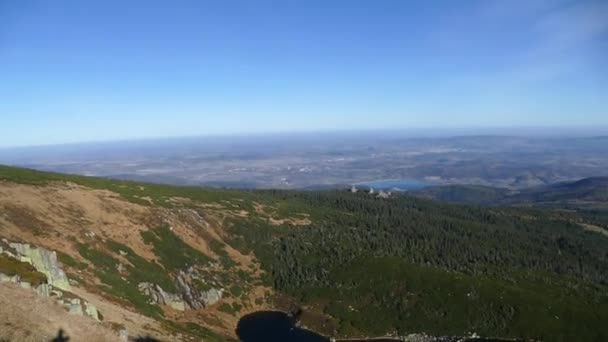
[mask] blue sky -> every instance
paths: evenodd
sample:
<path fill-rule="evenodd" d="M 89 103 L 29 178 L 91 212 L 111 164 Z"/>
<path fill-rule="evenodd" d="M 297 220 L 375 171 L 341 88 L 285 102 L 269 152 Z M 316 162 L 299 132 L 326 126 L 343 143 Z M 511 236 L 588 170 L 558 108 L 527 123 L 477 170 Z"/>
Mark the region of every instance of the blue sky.
<path fill-rule="evenodd" d="M 357 129 L 386 129 L 545 126 L 608 126 L 608 1 L 402 1 L 398 0 L 214 1 L 62 1 L 0 1 L 0 146 L 8 146 L 167 136 Z"/>

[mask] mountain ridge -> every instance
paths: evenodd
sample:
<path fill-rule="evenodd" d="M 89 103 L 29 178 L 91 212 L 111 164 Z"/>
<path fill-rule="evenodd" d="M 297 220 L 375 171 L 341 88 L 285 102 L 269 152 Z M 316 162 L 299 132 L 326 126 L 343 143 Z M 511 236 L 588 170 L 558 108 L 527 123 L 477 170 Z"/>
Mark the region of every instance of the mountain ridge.
<path fill-rule="evenodd" d="M 302 310 L 301 323 L 319 333 L 340 338 L 367 336 L 402 336 L 419 333 L 440 336 L 469 336 L 472 331 L 484 336 L 511 338 L 560 340 L 591 340 L 608 336 L 604 323 L 608 305 L 606 286 L 608 238 L 590 229 L 608 223 L 604 218 L 539 208 L 461 206 L 403 196 L 382 199 L 360 192 L 339 191 L 231 190 L 144 183 L 52 173 L 0 166 L 0 237 L 59 251 L 59 258 L 80 297 L 96 299 L 102 314 L 107 310 L 121 312 L 107 317 L 100 325 L 124 324 L 130 314 L 129 332 L 151 332 L 177 340 L 227 341 L 237 338 L 235 330 L 240 316 L 262 310 Z M 217 302 L 200 305 L 204 294 L 213 289 L 222 293 Z M 555 317 L 569 317 L 569 325 L 561 327 Z"/>

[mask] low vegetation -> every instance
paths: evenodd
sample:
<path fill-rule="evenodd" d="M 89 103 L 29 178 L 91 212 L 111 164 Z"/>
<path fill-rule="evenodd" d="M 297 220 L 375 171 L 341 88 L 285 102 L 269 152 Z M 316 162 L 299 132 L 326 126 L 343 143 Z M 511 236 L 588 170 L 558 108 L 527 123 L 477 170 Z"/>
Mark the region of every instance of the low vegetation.
<path fill-rule="evenodd" d="M 148 206 L 193 206 L 212 203 L 221 229 L 223 242 L 212 238 L 204 239 L 212 253 L 206 255 L 185 241 L 168 225 L 153 227 L 140 235 L 156 256 L 155 261 L 145 260 L 122 242 L 111 240 L 77 244 L 77 249 L 87 264 L 60 253 L 58 258 L 69 267 L 96 275 L 106 293 L 147 315 L 163 321 L 172 329 L 211 341 L 221 341 L 221 337 L 198 325 L 166 321 L 160 308 L 149 303 L 136 287 L 139 282 L 155 282 L 170 292 L 173 288 L 172 275 L 196 264 L 203 278 L 192 283 L 201 291 L 222 285 L 228 298 L 219 303 L 217 309 L 235 316 L 241 315 L 247 307 L 252 284 L 260 282 L 272 288 L 276 306 L 285 299 L 302 306 L 312 317 L 329 322 L 332 330 L 323 333 L 350 336 L 421 333 L 436 335 L 464 335 L 474 332 L 481 335 L 554 341 L 608 341 L 608 236 L 596 232 L 608 228 L 608 213 L 600 208 L 560 207 L 486 207 L 449 204 L 403 196 L 381 199 L 366 194 L 341 191 L 304 192 L 267 190 L 263 191 L 223 190 L 148 184 L 0 167 L 0 179 L 38 185 L 67 181 L 93 188 L 115 191 L 128 200 Z M 473 202 L 475 196 L 491 201 L 504 195 L 502 191 L 477 186 L 462 193 L 443 193 L 449 198 Z M 229 253 L 229 247 L 256 258 L 255 266 L 238 264 Z M 289 219 L 306 217 L 308 224 L 297 226 Z M 256 305 L 264 302 L 259 298 L 254 298 Z M 243 209 L 248 215 L 235 215 Z M 188 199 L 181 202 L 174 197 Z"/>
<path fill-rule="evenodd" d="M 47 277 L 42 273 L 37 271 L 33 266 L 28 263 L 17 260 L 9 257 L 5 255 L 0 255 L 0 273 L 10 276 L 18 275 L 21 279 L 21 281 L 28 282 L 33 286 L 37 286 L 43 283 L 47 283 Z"/>
<path fill-rule="evenodd" d="M 164 272 L 157 274 L 154 273 L 144 274 L 145 270 L 138 270 L 133 267 L 128 267 L 128 276 L 124 277 L 117 271 L 119 261 L 108 253 L 103 251 L 97 246 L 92 246 L 85 244 L 79 244 L 77 247 L 81 256 L 90 261 L 94 267 L 93 272 L 103 284 L 102 289 L 109 294 L 119 299 L 124 301 L 134 307 L 140 312 L 148 316 L 159 318 L 163 316 L 162 311 L 159 307 L 148 302 L 148 298 L 139 291 L 137 287 L 140 282 L 145 274 L 147 281 L 154 281 L 159 277 L 163 277 Z M 153 266 L 147 265 L 149 271 Z"/>
<path fill-rule="evenodd" d="M 167 226 L 161 226 L 141 233 L 144 242 L 153 246 L 155 254 L 159 257 L 161 262 L 167 271 L 176 271 L 187 268 L 188 266 L 196 264 L 201 265 L 213 261 L 212 259 L 184 242 Z"/>

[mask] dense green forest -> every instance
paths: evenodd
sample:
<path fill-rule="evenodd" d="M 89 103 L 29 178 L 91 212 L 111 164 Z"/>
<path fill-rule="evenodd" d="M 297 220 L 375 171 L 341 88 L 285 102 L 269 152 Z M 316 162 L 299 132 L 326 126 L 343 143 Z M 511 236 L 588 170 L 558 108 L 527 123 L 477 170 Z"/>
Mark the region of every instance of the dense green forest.
<path fill-rule="evenodd" d="M 422 332 L 458 335 L 473 331 L 486 336 L 519 337 L 549 340 L 607 340 L 608 331 L 604 323 L 608 317 L 608 238 L 595 232 L 585 231 L 576 221 L 582 219 L 575 214 L 525 208 L 493 208 L 458 206 L 405 197 L 378 199 L 368 195 L 336 191 L 314 193 L 270 192 L 279 212 L 308 212 L 315 218 L 311 227 L 273 227 L 258 219 L 231 222 L 235 246 L 253 249 L 269 272 L 275 288 L 292 296 L 305 305 L 333 317 L 338 331 L 342 335 Z M 602 221 L 606 216 L 594 215 L 595 221 Z"/>

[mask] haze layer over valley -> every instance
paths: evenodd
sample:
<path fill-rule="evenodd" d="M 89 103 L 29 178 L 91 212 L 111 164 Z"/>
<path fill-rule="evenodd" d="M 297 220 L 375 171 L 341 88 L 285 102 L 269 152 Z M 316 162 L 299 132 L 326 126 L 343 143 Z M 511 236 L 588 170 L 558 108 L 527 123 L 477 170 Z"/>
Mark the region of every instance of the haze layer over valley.
<path fill-rule="evenodd" d="M 185 185 L 205 185 L 242 188 L 272 188 L 295 189 L 341 187 L 362 182 L 386 179 L 409 179 L 427 182 L 431 185 L 472 184 L 518 189 L 575 180 L 595 176 L 608 176 L 608 160 L 602 157 L 608 154 L 608 136 L 552 134 L 506 135 L 436 135 L 416 133 L 379 131 L 375 132 L 248 136 L 184 138 L 30 147 L 0 150 L 0 162 L 43 170 L 97 176 Z"/>

